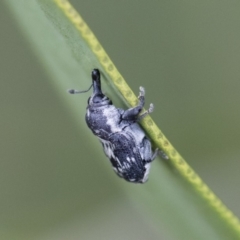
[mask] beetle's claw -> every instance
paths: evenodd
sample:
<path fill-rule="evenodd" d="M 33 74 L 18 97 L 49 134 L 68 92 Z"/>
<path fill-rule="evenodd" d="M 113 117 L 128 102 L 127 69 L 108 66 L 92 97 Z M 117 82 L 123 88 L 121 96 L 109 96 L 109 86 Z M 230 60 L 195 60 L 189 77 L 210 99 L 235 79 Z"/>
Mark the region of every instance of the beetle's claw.
<path fill-rule="evenodd" d="M 144 87 L 140 86 L 139 91 L 140 89 L 139 96 L 138 98 L 146 96 L 145 95 L 145 91 Z"/>

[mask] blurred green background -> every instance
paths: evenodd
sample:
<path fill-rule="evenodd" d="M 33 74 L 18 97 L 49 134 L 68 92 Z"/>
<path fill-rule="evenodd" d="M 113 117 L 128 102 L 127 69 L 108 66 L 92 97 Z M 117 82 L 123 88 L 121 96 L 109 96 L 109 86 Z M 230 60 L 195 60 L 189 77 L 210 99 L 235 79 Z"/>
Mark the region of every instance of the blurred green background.
<path fill-rule="evenodd" d="M 236 1 L 198 1 L 94 1 L 72 0 L 71 2 L 86 21 L 119 70 L 137 95 L 139 85 L 146 87 L 147 103 L 155 103 L 155 111 L 151 116 L 175 147 L 211 188 L 236 215 L 240 216 L 239 204 L 240 200 L 239 187 L 240 152 L 239 148 L 240 136 L 240 111 L 238 107 L 240 100 L 240 46 L 239 15 L 240 3 Z M 33 47 L 18 27 L 9 9 L 1 1 L 0 6 L 0 22 L 1 28 L 0 47 L 1 107 L 0 182 L 0 239 L 36 239 L 40 240 L 55 239 L 159 239 L 159 234 L 166 240 L 173 239 L 163 226 L 157 226 L 135 208 L 123 189 L 127 183 L 117 178 L 105 158 L 104 153 L 96 159 L 96 153 L 102 148 L 86 127 L 83 116 L 79 113 L 80 126 L 76 127 L 76 123 L 70 108 L 60 96 L 66 94 L 66 89 L 56 90 L 42 65 L 34 52 Z M 85 108 L 88 95 L 77 99 Z"/>

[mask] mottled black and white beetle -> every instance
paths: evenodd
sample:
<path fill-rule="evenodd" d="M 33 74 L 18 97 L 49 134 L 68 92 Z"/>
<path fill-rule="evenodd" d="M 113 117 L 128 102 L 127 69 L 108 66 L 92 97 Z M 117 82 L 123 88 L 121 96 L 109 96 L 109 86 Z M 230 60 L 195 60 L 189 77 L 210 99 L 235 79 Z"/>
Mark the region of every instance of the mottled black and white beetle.
<path fill-rule="evenodd" d="M 71 94 L 87 92 L 93 87 L 93 93 L 88 100 L 88 103 L 86 117 L 86 122 L 89 128 L 92 130 L 93 134 L 97 136 L 102 144 L 105 154 L 110 160 L 114 170 L 118 176 L 130 182 L 137 183 L 143 183 L 147 181 L 151 163 L 158 153 L 158 149 L 156 149 L 153 154 L 152 152 L 150 140 L 146 136 L 144 132 L 137 122 L 149 113 L 153 111 L 153 104 L 151 104 L 148 110 L 140 115 L 139 115 L 144 105 L 145 99 L 144 100 L 145 91 L 143 87 L 140 87 L 139 102 L 137 106 L 126 110 L 120 109 L 115 107 L 110 99 L 102 93 L 101 89 L 100 72 L 97 68 L 92 71 L 92 84 L 88 90 L 82 91 L 72 90 L 74 89 L 68 90 Z"/>

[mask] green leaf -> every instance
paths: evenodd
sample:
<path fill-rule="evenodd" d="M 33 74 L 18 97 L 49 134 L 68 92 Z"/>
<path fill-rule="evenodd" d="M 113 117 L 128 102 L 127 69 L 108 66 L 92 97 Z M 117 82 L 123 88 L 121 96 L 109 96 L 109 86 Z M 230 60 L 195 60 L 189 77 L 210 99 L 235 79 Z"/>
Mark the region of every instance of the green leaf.
<path fill-rule="evenodd" d="M 88 89 L 90 81 L 90 73 L 93 68 L 99 68 L 103 74 L 103 88 L 117 106 L 132 106 L 136 104 L 137 99 L 91 31 L 83 20 L 68 2 L 64 0 L 60 1 L 40 0 L 36 1 L 12 0 L 5 0 L 17 20 L 22 31 L 28 40 L 33 51 L 50 77 L 53 86 L 59 94 L 64 103 L 71 109 L 76 121 L 76 129 L 79 129 L 79 111 L 83 117 L 85 113 L 85 105 L 75 98 L 68 95 L 64 91 L 69 88 Z M 155 160 L 149 182 L 144 185 L 136 185 L 125 183 L 113 183 L 121 189 L 121 194 L 127 193 L 132 202 L 134 208 L 155 227 L 160 226 L 159 237 L 162 232 L 170 239 L 240 239 L 240 227 L 238 219 L 229 211 L 204 183 L 195 172 L 191 169 L 158 128 L 149 116 L 143 122 L 143 126 L 152 140 L 155 146 L 162 148 L 170 156 L 170 161 Z M 94 158 L 98 158 L 97 152 Z M 113 211 L 109 207 L 108 212 Z M 108 186 L 101 185 L 107 189 Z M 135 218 L 130 220 L 134 222 Z"/>

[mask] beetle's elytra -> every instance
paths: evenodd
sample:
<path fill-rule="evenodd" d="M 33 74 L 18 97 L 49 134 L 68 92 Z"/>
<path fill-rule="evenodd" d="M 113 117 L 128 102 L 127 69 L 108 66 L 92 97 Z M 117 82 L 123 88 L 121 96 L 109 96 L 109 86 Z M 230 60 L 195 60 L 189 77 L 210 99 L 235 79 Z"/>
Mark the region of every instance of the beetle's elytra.
<path fill-rule="evenodd" d="M 137 122 L 149 113 L 153 111 L 153 104 L 150 104 L 150 108 L 145 112 L 140 115 L 140 113 L 143 108 L 145 100 L 144 98 L 145 92 L 144 88 L 140 86 L 140 92 L 138 97 L 139 101 L 138 105 L 132 108 L 125 110 L 117 108 L 113 105 L 111 100 L 103 94 L 101 89 L 100 72 L 97 68 L 92 71 L 92 84 L 88 90 L 83 91 L 69 90 L 71 94 L 87 92 L 93 87 L 93 92 L 91 96 L 88 100 L 88 103 L 86 117 L 86 122 L 88 126 L 92 131 L 94 135 L 96 135 L 102 144 L 105 154 L 109 158 L 113 168 L 118 176 L 130 182 L 137 183 L 143 183 L 147 181 L 151 163 L 158 153 L 158 149 L 152 152 L 150 140 L 146 136 L 144 132 Z"/>

